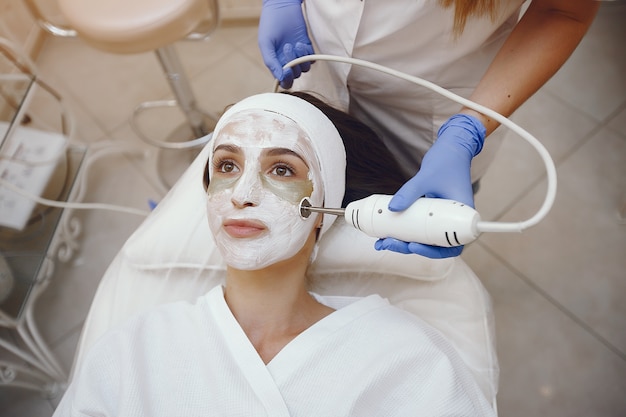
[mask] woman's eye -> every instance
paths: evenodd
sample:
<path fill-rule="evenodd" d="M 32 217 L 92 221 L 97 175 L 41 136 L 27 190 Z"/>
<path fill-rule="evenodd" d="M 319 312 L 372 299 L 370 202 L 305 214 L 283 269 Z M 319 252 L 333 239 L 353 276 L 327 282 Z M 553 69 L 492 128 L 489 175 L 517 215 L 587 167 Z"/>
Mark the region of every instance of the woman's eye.
<path fill-rule="evenodd" d="M 285 165 L 278 165 L 273 168 L 272 173 L 272 174 L 283 177 L 289 177 L 294 175 L 294 174 L 293 170 L 289 167 Z"/>
<path fill-rule="evenodd" d="M 236 172 L 239 170 L 238 169 L 234 162 L 230 161 L 218 161 L 218 162 L 215 167 L 217 172 L 224 173 L 231 173 Z"/>
<path fill-rule="evenodd" d="M 227 162 L 225 163 L 223 163 L 221 167 L 222 172 L 226 172 L 228 173 L 233 171 L 234 169 L 234 164 Z"/>

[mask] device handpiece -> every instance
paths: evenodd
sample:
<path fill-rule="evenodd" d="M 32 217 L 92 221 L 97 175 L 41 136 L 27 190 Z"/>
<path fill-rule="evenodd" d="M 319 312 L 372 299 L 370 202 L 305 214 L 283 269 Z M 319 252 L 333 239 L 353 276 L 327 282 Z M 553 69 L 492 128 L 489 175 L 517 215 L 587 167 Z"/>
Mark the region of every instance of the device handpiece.
<path fill-rule="evenodd" d="M 365 198 L 349 203 L 345 209 L 337 209 L 313 207 L 307 199 L 303 199 L 300 205 L 301 215 L 306 218 L 313 212 L 318 212 L 336 215 L 343 215 L 345 219 L 350 225 L 372 237 L 383 238 L 389 237 L 408 242 L 414 242 L 443 247 L 453 247 L 467 244 L 476 239 L 480 234 L 477 228 L 477 223 L 481 220 L 478 212 L 471 207 L 457 201 L 435 198 L 420 198 L 406 210 L 399 212 L 392 212 L 387 208 L 392 195 L 375 194 Z"/>

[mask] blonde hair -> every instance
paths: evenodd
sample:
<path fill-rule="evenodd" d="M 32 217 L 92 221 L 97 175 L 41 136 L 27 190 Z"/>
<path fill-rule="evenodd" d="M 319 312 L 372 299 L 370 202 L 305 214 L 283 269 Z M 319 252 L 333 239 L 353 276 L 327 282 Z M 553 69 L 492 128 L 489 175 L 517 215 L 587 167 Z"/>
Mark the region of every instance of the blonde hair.
<path fill-rule="evenodd" d="M 499 1 L 500 0 L 439 0 L 439 2 L 444 8 L 448 8 L 454 6 L 454 25 L 453 29 L 456 37 L 461 35 L 470 16 L 482 16 L 489 15 L 491 19 L 494 19 L 496 15 L 496 11 Z"/>

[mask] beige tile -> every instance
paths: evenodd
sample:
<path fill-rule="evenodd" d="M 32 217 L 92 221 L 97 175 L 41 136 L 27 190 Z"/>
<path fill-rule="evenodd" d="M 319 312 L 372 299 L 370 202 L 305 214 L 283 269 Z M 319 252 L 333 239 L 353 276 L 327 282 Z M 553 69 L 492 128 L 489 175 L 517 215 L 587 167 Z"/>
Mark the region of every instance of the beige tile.
<path fill-rule="evenodd" d="M 499 415 L 508 417 L 525 416 L 576 417 L 599 416 L 618 416 L 626 414 L 626 362 L 591 335 L 567 314 L 543 297 L 516 272 L 512 270 L 479 244 L 473 244 L 464 251 L 463 257 L 481 279 L 492 297 L 495 317 L 497 348 L 501 369 L 498 399 Z"/>
<path fill-rule="evenodd" d="M 52 352 L 59 361 L 65 372 L 70 373 L 73 362 L 76 349 L 77 348 L 83 323 L 81 323 L 74 329 L 56 345 L 52 347 Z M 64 393 L 64 388 L 61 388 L 56 396 L 48 399 L 52 407 L 56 408 L 61 400 Z"/>
<path fill-rule="evenodd" d="M 50 39 L 50 44 L 44 50 L 38 61 L 39 65 L 49 74 L 49 78 L 69 92 L 88 114 L 90 114 L 107 133 L 126 122 L 136 105 L 143 101 L 158 99 L 164 96 L 169 90 L 166 80 L 161 71 L 155 54 L 149 53 L 126 55 L 109 54 L 95 49 L 85 44 L 79 39 L 56 39 Z"/>
<path fill-rule="evenodd" d="M 483 243 L 578 317 L 615 348 L 626 354 L 626 305 L 623 301 L 626 294 L 626 283 L 624 279 L 626 267 L 626 229 L 619 222 L 617 211 L 626 186 L 626 140 L 607 129 L 599 132 L 558 168 L 559 188 L 556 201 L 551 213 L 539 224 L 521 234 L 484 234 L 479 238 Z M 544 184 L 540 184 L 503 217 L 507 221 L 519 221 L 530 217 L 538 208 L 544 196 Z"/>
<path fill-rule="evenodd" d="M 521 137 L 509 130 L 495 159 L 481 182 L 481 188 L 476 197 L 476 206 L 484 220 L 493 220 L 528 190 L 532 184 L 545 175 L 545 166 L 536 150 Z M 582 142 L 598 124 L 591 118 L 576 110 L 544 91 L 540 91 L 526 102 L 512 117 L 513 121 L 537 138 L 548 151 L 555 162 L 560 161 Z"/>
<path fill-rule="evenodd" d="M 245 24 L 239 25 L 226 23 L 217 30 L 217 35 L 225 35 L 230 43 L 239 47 L 250 44 L 257 44 L 257 39 L 258 25 L 254 24 Z"/>
<path fill-rule="evenodd" d="M 63 97 L 68 109 L 72 115 L 74 126 L 74 135 L 73 139 L 81 143 L 88 144 L 93 143 L 105 137 L 106 135 L 106 126 L 102 125 L 100 120 L 91 113 L 88 106 L 84 105 L 80 100 L 68 93 Z"/>
<path fill-rule="evenodd" d="M 66 88 L 66 79 L 59 77 L 51 70 L 49 60 L 43 59 L 36 63 L 38 67 L 39 76 L 42 84 L 37 87 L 37 91 L 29 105 L 27 114 L 31 117 L 34 127 L 48 126 L 57 131 L 61 131 L 61 125 L 60 121 L 62 113 L 67 113 L 67 123 L 74 127 L 73 139 L 82 142 L 90 143 L 102 137 L 104 132 L 83 104 L 72 95 L 70 90 Z M 50 48 L 54 49 L 56 43 L 49 41 Z M 55 95 L 61 96 L 61 102 L 53 96 Z M 52 94 L 45 87 L 49 87 L 53 90 Z"/>
<path fill-rule="evenodd" d="M 256 42 L 256 27 L 245 25 L 239 26 L 229 26 L 219 27 L 209 39 L 205 41 L 181 41 L 175 45 L 186 72 L 191 79 L 204 71 L 209 70 L 217 65 L 229 56 L 240 54 L 242 46 L 252 42 Z"/>
<path fill-rule="evenodd" d="M 233 19 L 259 19 L 261 8 L 261 3 L 255 0 L 220 0 L 220 5 L 223 16 Z"/>
<path fill-rule="evenodd" d="M 40 394 L 36 392 L 13 388 L 0 388 L 0 408 L 2 417 L 24 417 L 51 416 L 54 410 L 49 401 Z"/>
<path fill-rule="evenodd" d="M 601 121 L 610 115 L 623 101 L 626 96 L 626 51 L 623 46 L 623 41 L 626 37 L 626 3 L 621 2 L 603 2 L 599 12 L 593 24 L 577 49 L 566 63 L 550 82 L 546 85 L 547 89 L 561 97 L 572 105 Z"/>
<path fill-rule="evenodd" d="M 262 68 L 269 73 L 269 71 L 266 67 L 263 60 L 260 50 L 257 43 L 256 39 L 255 37 L 252 41 L 242 45 L 242 51 L 245 55 L 251 59 L 261 68 Z"/>
<path fill-rule="evenodd" d="M 71 368 L 73 363 L 75 351 L 78 345 L 80 334 L 82 330 L 83 322 L 80 322 L 77 326 L 72 329 L 61 339 L 55 344 L 50 346 L 52 352 L 59 362 L 65 372 L 69 374 Z M 60 400 L 60 396 L 57 397 L 56 400 Z"/>
<path fill-rule="evenodd" d="M 124 154 L 124 158 L 137 169 L 138 173 L 153 191 L 151 198 L 156 201 L 160 200 L 189 165 L 201 148 L 175 150 L 163 149 L 142 141 L 130 125 L 125 124 L 110 135 L 112 143 L 118 143 L 122 146 L 126 146 L 134 151 Z M 182 116 L 173 109 L 151 109 L 141 118 L 148 122 L 141 125 L 143 135 L 155 140 L 167 142 L 182 142 L 195 138 Z"/>
<path fill-rule="evenodd" d="M 194 88 L 198 93 L 198 100 L 202 107 L 212 111 L 221 112 L 225 107 L 250 95 L 259 93 L 272 91 L 273 85 L 273 79 L 270 73 L 250 58 L 241 54 L 233 54 L 222 61 L 217 65 L 204 72 L 194 79 L 192 83 Z"/>
<path fill-rule="evenodd" d="M 626 100 L 623 105 L 621 110 L 609 121 L 608 126 L 625 138 L 626 138 Z"/>
<path fill-rule="evenodd" d="M 159 195 L 155 196 L 154 201 L 158 202 L 173 185 L 178 181 L 181 176 L 193 161 L 200 151 L 202 147 L 193 147 L 195 148 L 180 150 L 171 150 L 167 149 L 159 150 L 153 154 L 153 159 L 149 160 L 149 166 L 142 170 L 145 174 L 146 180 L 163 192 Z"/>
<path fill-rule="evenodd" d="M 237 49 L 242 38 L 248 38 L 247 31 L 243 28 L 224 28 L 220 27 L 206 41 L 197 41 L 185 40 L 176 43 L 175 47 L 186 73 L 189 77 L 193 77 L 205 70 L 213 66 Z"/>

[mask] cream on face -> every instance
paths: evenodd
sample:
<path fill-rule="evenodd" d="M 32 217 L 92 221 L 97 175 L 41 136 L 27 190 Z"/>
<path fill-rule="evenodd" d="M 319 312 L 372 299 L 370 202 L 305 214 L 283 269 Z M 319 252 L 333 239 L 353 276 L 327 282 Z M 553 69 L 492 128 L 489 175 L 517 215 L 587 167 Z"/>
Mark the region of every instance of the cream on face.
<path fill-rule="evenodd" d="M 320 170 L 316 155 L 307 136 L 291 119 L 273 112 L 258 110 L 249 110 L 233 115 L 214 138 L 207 203 L 209 225 L 217 244 L 227 264 L 234 268 L 246 270 L 260 269 L 293 256 L 303 247 L 315 224 L 315 218 L 304 220 L 299 217 L 298 204 L 303 197 L 310 197 L 314 204 L 322 204 L 323 194 Z"/>

